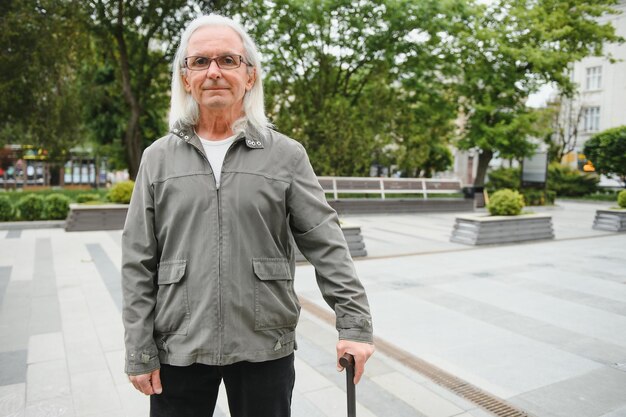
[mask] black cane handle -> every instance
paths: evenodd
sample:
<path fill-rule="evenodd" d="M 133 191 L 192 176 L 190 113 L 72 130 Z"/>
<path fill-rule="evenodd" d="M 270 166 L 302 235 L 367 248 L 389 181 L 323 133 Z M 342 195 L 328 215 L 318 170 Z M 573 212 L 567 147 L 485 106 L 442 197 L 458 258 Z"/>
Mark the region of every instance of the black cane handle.
<path fill-rule="evenodd" d="M 355 388 L 354 379 L 355 367 L 354 369 L 355 362 L 354 358 L 351 354 L 345 353 L 339 360 L 340 365 L 346 370 L 347 398 L 347 405 L 348 417 L 356 417 L 356 405 Z"/>

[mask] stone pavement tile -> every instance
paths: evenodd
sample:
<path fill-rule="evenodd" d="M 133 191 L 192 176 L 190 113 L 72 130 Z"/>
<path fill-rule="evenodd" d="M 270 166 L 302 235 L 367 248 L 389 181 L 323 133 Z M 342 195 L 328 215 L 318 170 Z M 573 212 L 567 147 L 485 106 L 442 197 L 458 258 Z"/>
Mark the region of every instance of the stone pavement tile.
<path fill-rule="evenodd" d="M 388 374 L 375 377 L 370 379 L 382 388 L 392 393 L 417 410 L 429 417 L 450 417 L 465 411 L 449 401 L 437 395 L 428 389 L 420 385 L 415 383 L 400 373 L 394 372 Z"/>
<path fill-rule="evenodd" d="M 475 404 L 458 395 L 451 391 L 437 384 L 430 380 L 427 380 L 427 382 L 423 383 L 422 386 L 445 400 L 449 401 L 452 404 L 463 410 L 469 411 L 470 410 L 476 408 Z"/>
<path fill-rule="evenodd" d="M 71 394 L 69 377 L 65 360 L 61 359 L 45 362 L 35 363 L 28 365 L 27 378 L 27 405 L 52 398 L 66 396 Z"/>
<path fill-rule="evenodd" d="M 214 416 L 222 415 L 227 417 L 231 416 L 230 415 L 225 386 L 222 382 L 219 388 L 218 397 L 216 406 Z"/>
<path fill-rule="evenodd" d="M 54 333 L 49 333 L 34 335 L 30 336 L 27 361 L 29 364 L 46 361 L 65 358 L 65 351 L 62 332 L 56 332 Z"/>
<path fill-rule="evenodd" d="M 29 333 L 27 324 L 21 326 L 17 324 L 0 324 L 0 367 L 2 363 L 2 354 L 18 351 L 22 351 L 26 354 L 28 347 Z M 3 385 L 3 375 L 0 374 L 0 385 Z"/>
<path fill-rule="evenodd" d="M 469 410 L 461 414 L 456 415 L 455 417 L 493 417 L 493 414 L 479 408 L 475 408 L 471 410 Z"/>
<path fill-rule="evenodd" d="M 600 368 L 602 365 L 541 343 L 514 335 L 503 335 L 501 339 L 487 339 L 478 341 L 474 345 L 446 350 L 444 354 L 447 361 L 464 367 L 464 373 L 463 378 L 470 382 L 477 381 L 486 387 L 490 384 L 488 391 L 502 398 L 506 398 L 553 383 L 571 378 L 575 378 L 588 372 Z"/>
<path fill-rule="evenodd" d="M 124 348 L 124 330 L 121 318 L 104 325 L 96 326 L 96 330 L 101 347 L 104 352 L 119 350 Z"/>
<path fill-rule="evenodd" d="M 329 381 L 300 358 L 296 358 L 295 362 L 296 376 L 295 389 L 302 393 L 305 393 L 333 386 L 333 383 Z"/>
<path fill-rule="evenodd" d="M 86 245 L 97 269 L 97 271 L 106 287 L 110 293 L 119 310 L 121 310 L 121 298 L 117 295 L 121 293 L 121 279 L 120 270 L 105 251 L 100 244 L 92 244 L 90 243 Z"/>
<path fill-rule="evenodd" d="M 357 388 L 357 398 L 360 404 L 366 408 L 374 415 L 388 417 L 393 416 L 412 417 L 410 416 L 420 417 L 423 415 L 389 391 L 383 390 L 369 379 L 369 371 L 367 367 L 365 373 Z M 324 378 L 328 383 L 344 392 L 346 385 L 346 378 L 345 373 L 338 373 L 334 365 L 335 359 L 335 354 L 326 351 L 321 347 L 310 341 L 307 337 L 302 337 L 299 343 L 300 348 L 297 358 L 309 366 L 311 370 Z M 299 376 L 297 374 L 296 379 L 296 386 L 298 386 L 298 380 Z M 304 398 L 308 398 L 307 393 L 303 393 Z M 312 362 L 320 362 L 316 365 L 312 365 Z M 317 392 L 318 390 L 309 392 Z"/>
<path fill-rule="evenodd" d="M 25 410 L 25 417 L 74 417 L 76 416 L 73 405 L 72 396 L 67 396 L 51 398 L 33 403 L 29 403 Z"/>
<path fill-rule="evenodd" d="M 606 342 L 626 346 L 626 334 L 623 330 L 626 326 L 626 317 L 609 313 L 535 292 L 517 288 L 513 292 L 510 286 L 485 279 L 486 280 L 475 280 L 471 283 L 467 282 L 438 286 L 443 290 L 448 291 L 502 308 L 521 315 L 525 315 L 568 330 L 600 339 Z"/>
<path fill-rule="evenodd" d="M 347 398 L 345 392 L 336 387 L 330 387 L 315 391 L 314 391 L 303 394 L 304 397 L 319 408 L 326 417 L 345 417 L 347 408 Z M 372 412 L 360 404 L 358 398 L 357 400 L 356 414 L 360 417 L 377 417 Z"/>
<path fill-rule="evenodd" d="M 294 390 L 292 397 L 292 417 L 325 417 L 321 410 L 306 398 L 298 390 Z"/>
<path fill-rule="evenodd" d="M 29 330 L 30 334 L 36 334 L 56 332 L 61 331 L 61 319 L 58 299 L 56 295 L 50 295 L 33 297 L 31 301 L 31 312 L 29 324 Z"/>
<path fill-rule="evenodd" d="M 86 301 L 94 326 L 98 327 L 113 324 L 123 325 L 122 324 L 121 312 L 117 309 L 116 305 L 109 292 L 101 283 L 85 285 L 83 289 L 89 296 Z"/>
<path fill-rule="evenodd" d="M 311 315 L 307 314 L 306 317 L 301 317 L 297 327 L 297 334 L 306 334 L 306 337 L 319 346 L 332 353 L 335 352 L 335 346 L 338 340 L 337 331 L 326 323 L 320 324 L 320 321 L 315 321 Z M 305 316 L 303 313 L 301 316 Z"/>
<path fill-rule="evenodd" d="M 374 356 L 370 357 L 367 362 L 366 366 L 367 370 L 367 375 L 369 378 L 388 373 L 393 371 L 393 368 L 386 362 L 381 359 L 382 354 L 375 352 Z"/>
<path fill-rule="evenodd" d="M 27 350 L 17 350 L 19 351 L 0 352 L 0 385 L 11 385 L 26 382 L 27 366 L 26 360 L 27 358 Z"/>
<path fill-rule="evenodd" d="M 25 406 L 26 388 L 26 383 L 17 383 L 19 384 L 4 385 L 0 386 L 0 416 L 10 416 L 12 417 L 23 416 L 23 411 Z"/>
<path fill-rule="evenodd" d="M 108 410 L 104 412 L 99 412 L 81 415 L 78 416 L 80 417 L 137 417 L 135 416 L 127 416 L 125 413 L 122 409 L 117 409 L 119 410 Z M 141 417 L 146 417 L 147 415 L 145 414 Z"/>
<path fill-rule="evenodd" d="M 604 367 L 602 369 L 596 370 L 581 376 L 560 382 L 532 391 L 521 394 L 507 400 L 531 413 L 539 416 L 550 415 L 561 417 L 582 417 L 599 416 L 621 407 L 626 407 L 626 372 L 610 368 Z"/>
<path fill-rule="evenodd" d="M 600 278 L 593 274 L 560 270 L 559 268 L 550 268 L 544 271 L 540 270 L 517 272 L 513 273 L 512 276 L 522 278 L 527 281 L 543 283 L 551 286 L 596 296 L 606 299 L 610 299 L 626 303 L 626 289 L 624 285 L 617 282 L 608 281 Z"/>
<path fill-rule="evenodd" d="M 33 278 L 34 270 L 35 242 L 31 239 L 21 239 L 19 240 L 15 240 L 11 242 L 10 254 L 11 264 L 13 266 L 11 278 L 12 281 L 31 281 Z"/>
<path fill-rule="evenodd" d="M 428 301 L 471 317 L 497 326 L 540 342 L 544 342 L 571 353 L 603 364 L 610 365 L 614 363 L 626 362 L 626 347 L 608 343 L 546 323 L 540 320 L 509 312 L 503 309 L 478 301 L 434 288 L 430 287 L 418 290 L 412 290 L 411 293 L 418 294 L 422 297 L 426 294 Z M 507 277 L 507 282 L 511 281 Z"/>
<path fill-rule="evenodd" d="M 620 408 L 613 410 L 599 417 L 626 417 L 626 407 L 620 407 Z"/>
<path fill-rule="evenodd" d="M 602 342 L 596 339 L 584 336 L 574 340 L 572 340 L 559 346 L 562 349 L 605 365 L 612 366 L 616 364 L 621 364 L 626 363 L 626 347 Z"/>
<path fill-rule="evenodd" d="M 68 367 L 71 374 L 79 374 L 84 372 L 97 371 L 108 371 L 107 363 L 101 347 L 97 339 L 90 338 L 79 341 L 74 341 L 70 343 L 66 342 L 66 355 Z"/>
<path fill-rule="evenodd" d="M 125 361 L 125 350 L 118 350 L 116 351 L 110 351 L 105 353 L 106 361 L 111 375 L 115 384 L 118 385 L 123 385 L 128 383 L 128 378 L 124 371 Z"/>
<path fill-rule="evenodd" d="M 116 412 L 122 409 L 118 394 L 110 374 L 106 369 L 105 371 L 99 371 L 85 372 L 71 375 L 71 384 L 76 412 L 79 417 L 100 413 L 103 415 Z"/>
<path fill-rule="evenodd" d="M 4 298 L 5 293 L 9 283 L 11 275 L 12 266 L 9 265 L 5 266 L 4 265 L 0 265 L 0 307 L 2 304 L 2 302 Z"/>
<path fill-rule="evenodd" d="M 127 417 L 144 417 L 149 415 L 150 401 L 149 397 L 137 391 L 131 383 L 127 382 L 126 384 L 118 385 L 115 387 L 119 396 L 124 412 Z"/>

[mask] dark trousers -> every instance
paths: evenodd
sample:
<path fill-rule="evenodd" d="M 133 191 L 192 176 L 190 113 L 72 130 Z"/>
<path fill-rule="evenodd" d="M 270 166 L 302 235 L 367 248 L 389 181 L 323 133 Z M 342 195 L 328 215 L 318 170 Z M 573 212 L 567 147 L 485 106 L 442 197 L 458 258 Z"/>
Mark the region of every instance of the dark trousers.
<path fill-rule="evenodd" d="M 225 366 L 213 366 L 198 364 L 182 367 L 161 364 L 160 374 L 163 390 L 161 394 L 151 396 L 150 417 L 212 417 L 216 404 L 219 386 L 223 379 L 225 385 L 231 417 L 290 417 L 292 391 L 295 383 L 294 354 L 286 357 L 276 360 L 256 363 L 248 362 L 241 362 Z"/>

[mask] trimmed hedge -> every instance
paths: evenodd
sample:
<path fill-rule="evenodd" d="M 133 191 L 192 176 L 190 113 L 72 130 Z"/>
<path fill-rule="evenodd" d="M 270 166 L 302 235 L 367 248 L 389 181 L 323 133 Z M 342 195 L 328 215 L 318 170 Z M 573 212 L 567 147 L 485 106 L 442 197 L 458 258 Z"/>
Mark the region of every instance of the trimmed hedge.
<path fill-rule="evenodd" d="M 45 219 L 54 220 L 62 220 L 66 218 L 69 211 L 70 199 L 62 194 L 51 194 L 46 196 L 44 200 L 44 215 Z"/>
<path fill-rule="evenodd" d="M 617 200 L 619 207 L 624 208 L 626 208 L 626 190 L 621 190 L 618 195 Z"/>
<path fill-rule="evenodd" d="M 11 202 L 9 198 L 5 196 L 0 196 L 0 221 L 10 221 L 15 219 L 15 211 Z"/>
<path fill-rule="evenodd" d="M 29 194 L 20 199 L 17 204 L 16 208 L 19 213 L 19 218 L 22 220 L 32 221 L 35 220 L 42 220 L 44 216 L 44 199 L 41 195 Z"/>
<path fill-rule="evenodd" d="M 111 189 L 107 195 L 107 199 L 112 202 L 117 203 L 127 204 L 130 202 L 134 186 L 134 181 L 123 181 L 115 184 Z"/>
<path fill-rule="evenodd" d="M 520 193 L 514 190 L 504 189 L 495 192 L 490 198 L 487 208 L 491 215 L 498 216 L 512 216 L 520 214 L 524 206 L 524 198 Z"/>
<path fill-rule="evenodd" d="M 93 202 L 102 201 L 102 199 L 100 195 L 96 193 L 80 193 L 76 198 L 76 202 L 79 203 Z"/>

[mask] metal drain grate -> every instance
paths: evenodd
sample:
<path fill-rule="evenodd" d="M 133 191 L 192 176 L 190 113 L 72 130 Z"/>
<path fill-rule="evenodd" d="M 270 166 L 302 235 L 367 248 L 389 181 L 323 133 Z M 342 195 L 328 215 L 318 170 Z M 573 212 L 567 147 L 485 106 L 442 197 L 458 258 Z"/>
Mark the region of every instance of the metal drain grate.
<path fill-rule="evenodd" d="M 444 387 L 467 400 L 499 417 L 532 417 L 529 413 L 515 407 L 503 400 L 433 365 L 414 356 L 410 353 L 403 350 L 375 336 L 375 341 L 376 349 L 397 360 L 403 364 L 425 376 L 440 386 Z M 304 309 L 333 326 L 335 325 L 335 315 L 331 312 L 299 296 L 301 305 Z"/>

